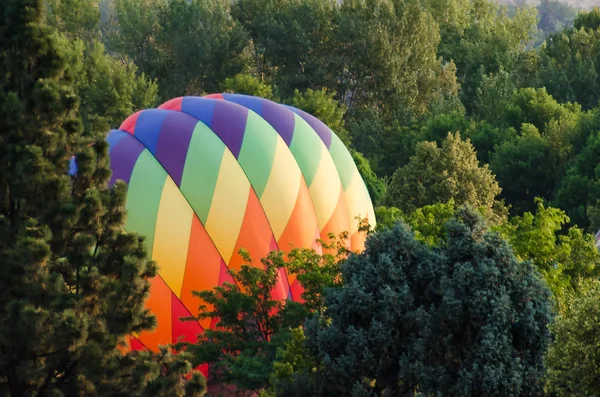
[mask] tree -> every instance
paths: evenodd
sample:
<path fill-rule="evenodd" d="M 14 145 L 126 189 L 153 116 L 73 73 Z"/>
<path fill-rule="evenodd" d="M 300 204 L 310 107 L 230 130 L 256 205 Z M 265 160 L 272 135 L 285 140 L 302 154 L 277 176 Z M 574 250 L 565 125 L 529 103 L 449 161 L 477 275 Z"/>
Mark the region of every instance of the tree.
<path fill-rule="evenodd" d="M 560 183 L 553 201 L 553 205 L 564 209 L 569 215 L 574 224 L 578 225 L 589 231 L 595 231 L 599 225 L 598 223 L 591 224 L 588 214 L 595 211 L 598 206 L 598 199 L 600 192 L 600 181 L 598 180 L 597 165 L 597 161 L 600 150 L 600 135 L 595 132 L 589 136 L 585 145 L 579 154 L 574 157 L 569 168 Z"/>
<path fill-rule="evenodd" d="M 398 167 L 406 165 L 415 148 L 416 143 L 423 139 L 421 133 L 419 124 L 407 126 L 401 120 L 395 119 L 389 123 L 383 112 L 372 109 L 358 111 L 347 120 L 346 125 L 352 146 L 369 161 L 371 169 L 380 177 L 391 177 Z"/>
<path fill-rule="evenodd" d="M 280 91 L 280 96 L 285 97 L 293 96 L 294 90 L 318 89 L 324 87 L 335 89 L 335 80 L 332 76 L 331 54 L 335 44 L 332 39 L 335 26 L 337 7 L 335 2 L 331 0 L 239 0 L 232 5 L 232 13 L 249 34 L 251 41 L 250 46 L 253 60 L 251 69 L 261 80 L 266 78 L 273 81 Z"/>
<path fill-rule="evenodd" d="M 196 364 L 209 363 L 210 367 L 209 386 L 214 392 L 235 391 L 256 393 L 266 390 L 271 386 L 274 363 L 288 342 L 298 343 L 298 329 L 303 323 L 305 318 L 324 311 L 324 300 L 323 291 L 327 288 L 339 286 L 340 280 L 340 263 L 348 253 L 344 243 L 347 236 L 333 236 L 329 244 L 321 243 L 327 253 L 322 255 L 311 249 L 294 249 L 285 255 L 282 251 L 274 251 L 261 260 L 261 267 L 253 267 L 247 253 L 241 252 L 247 262 L 239 270 L 229 269 L 230 281 L 213 289 L 193 293 L 200 299 L 198 319 L 211 318 L 214 328 L 205 330 L 196 343 L 183 343 L 179 345 L 194 355 Z M 301 302 L 282 301 L 272 298 L 272 291 L 282 274 L 281 269 L 286 269 L 288 275 L 298 280 L 302 288 Z"/>
<path fill-rule="evenodd" d="M 510 126 L 517 129 L 521 127 L 524 123 L 529 123 L 535 126 L 539 130 L 542 135 L 546 135 L 547 128 L 551 123 L 563 120 L 575 121 L 577 118 L 582 108 L 577 104 L 570 104 L 572 103 L 561 104 L 548 93 L 545 88 L 536 89 L 532 88 L 525 88 L 515 91 L 511 96 L 509 101 L 505 102 L 505 106 L 499 109 L 505 123 Z"/>
<path fill-rule="evenodd" d="M 346 107 L 334 99 L 335 93 L 329 93 L 324 89 L 317 90 L 307 89 L 304 93 L 297 90 L 294 91 L 294 95 L 291 99 L 291 105 L 295 107 L 303 110 L 319 119 L 331 129 L 343 138 L 345 134 L 343 117 L 346 111 Z"/>
<path fill-rule="evenodd" d="M 600 282 L 596 280 L 590 280 L 581 284 L 580 293 L 572 298 L 572 302 L 566 313 L 557 317 L 551 326 L 551 330 L 554 337 L 548 348 L 545 359 L 548 368 L 547 387 L 549 392 L 561 397 L 572 396 L 597 395 L 600 391 L 600 368 L 598 361 L 600 334 L 600 329 L 597 325 L 597 320 L 600 315 Z"/>
<path fill-rule="evenodd" d="M 565 230 L 570 220 L 564 211 L 551 207 L 545 207 L 542 200 L 538 198 L 535 202 L 537 207 L 535 214 L 527 212 L 522 215 L 511 218 L 509 222 L 499 228 L 511 244 L 518 259 L 531 261 L 538 269 L 553 293 L 555 308 L 563 313 L 568 303 L 564 300 L 576 292 L 580 281 L 596 278 L 600 269 L 600 253 L 595 245 L 595 240 L 592 235 L 584 233 L 582 229 L 573 226 Z"/>
<path fill-rule="evenodd" d="M 44 23 L 42 0 L 8 0 L 0 8 L 0 128 L 0 188 L 2 192 L 0 203 L 0 319 L 0 394 L 13 396 L 142 395 L 155 391 L 155 395 L 202 396 L 202 375 L 195 373 L 188 382 L 183 376 L 191 370 L 189 356 L 142 353 L 122 353 L 124 338 L 133 333 L 151 329 L 155 318 L 143 307 L 149 288 L 148 279 L 156 274 L 155 264 L 148 260 L 142 237 L 123 231 L 125 212 L 125 186 L 121 183 L 109 189 L 108 144 L 96 133 L 83 130 L 77 115 L 78 99 L 73 90 L 73 76 L 57 38 Z M 69 176 L 69 159 L 76 154 L 78 170 L 74 176 Z M 145 376 L 139 376 L 143 368 L 152 368 Z"/>
<path fill-rule="evenodd" d="M 503 122 L 502 118 L 503 114 L 499 109 L 504 109 L 515 90 L 515 86 L 514 77 L 501 66 L 496 73 L 492 73 L 483 76 L 480 86 L 476 90 L 476 97 L 474 113 L 481 119 L 495 125 L 501 125 Z"/>
<path fill-rule="evenodd" d="M 230 15 L 229 0 L 172 0 L 161 6 L 158 19 L 161 28 L 158 38 L 160 47 L 164 55 L 161 74 L 152 77 L 158 78 L 163 99 L 184 95 L 197 95 L 217 91 L 219 83 L 227 77 L 241 72 L 244 64 L 240 56 L 247 43 L 245 33 Z"/>
<path fill-rule="evenodd" d="M 59 46 L 65 49 L 65 55 L 73 76 L 75 93 L 80 99 L 79 114 L 87 131 L 94 129 L 103 131 L 118 127 L 124 119 L 136 111 L 158 105 L 158 85 L 143 74 L 137 75 L 138 68 L 130 61 L 119 60 L 106 52 L 105 46 L 100 40 L 100 14 L 98 0 L 48 0 L 49 14 L 47 18 L 49 25 L 59 32 Z"/>
<path fill-rule="evenodd" d="M 587 12 L 580 12 L 574 22 L 574 27 L 551 35 L 546 40 L 541 47 L 539 55 L 539 64 L 535 71 L 532 85 L 539 87 L 545 87 L 552 96 L 562 102 L 577 102 L 585 109 L 591 109 L 597 105 L 599 92 L 598 85 L 598 64 L 600 52 L 600 47 L 598 46 L 600 33 L 597 29 L 598 11 L 594 10 Z"/>
<path fill-rule="evenodd" d="M 107 38 L 109 49 L 123 55 L 132 60 L 140 72 L 155 78 L 159 77 L 159 73 L 164 72 L 163 68 L 164 56 L 159 46 L 159 34 L 161 28 L 159 24 L 159 12 L 166 2 L 163 0 L 115 0 L 115 22 L 117 26 Z"/>
<path fill-rule="evenodd" d="M 372 1 L 346 0 L 341 3 L 339 14 L 339 25 L 335 33 L 335 68 L 340 71 L 338 92 L 342 100 L 346 101 L 351 113 L 355 108 L 366 107 L 374 107 L 382 109 L 388 116 L 404 112 L 420 115 L 426 112 L 431 101 L 444 94 L 439 92 L 440 81 L 449 81 L 443 73 L 449 71 L 437 56 L 437 48 L 440 40 L 439 31 L 430 13 L 423 9 L 417 0 L 404 2 L 385 0 Z M 450 91 L 455 91 L 455 87 L 449 87 Z"/>
<path fill-rule="evenodd" d="M 376 205 L 382 202 L 387 192 L 387 185 L 386 181 L 379 178 L 377 176 L 372 170 L 368 160 L 360 153 L 356 151 L 352 151 L 352 156 L 359 172 L 364 181 L 372 201 Z"/>
<path fill-rule="evenodd" d="M 480 166 L 477 159 L 474 149 L 469 140 L 463 141 L 458 133 L 454 134 L 449 133 L 440 148 L 435 142 L 422 142 L 417 145 L 415 154 L 406 166 L 400 168 L 395 172 L 389 187 L 387 197 L 388 205 L 397 207 L 406 213 L 410 213 L 420 207 L 441 202 L 447 202 L 452 198 L 458 207 L 467 204 L 477 207 L 493 208 L 495 204 L 495 198 L 501 190 L 487 165 Z"/>
<path fill-rule="evenodd" d="M 524 55 L 527 43 L 531 41 L 536 29 L 536 16 L 534 7 L 520 7 L 510 16 L 506 7 L 487 0 L 468 1 L 464 0 L 453 0 L 450 4 L 457 4 L 454 8 L 467 10 L 461 16 L 450 19 L 436 19 L 445 33 L 442 37 L 437 53 L 446 60 L 453 60 L 456 65 L 458 81 L 461 87 L 461 99 L 470 115 L 476 108 L 476 97 L 484 76 L 497 73 L 502 69 L 510 73 L 518 71 L 518 67 L 520 60 Z M 521 86 L 526 77 L 519 73 L 513 73 L 516 86 Z M 433 14 L 444 16 L 443 12 Z M 444 6 L 448 2 L 439 2 Z M 467 15 L 467 20 L 462 19 Z"/>
<path fill-rule="evenodd" d="M 133 60 L 140 73 L 158 81 L 160 95 L 164 100 L 183 95 L 197 95 L 216 91 L 223 80 L 242 71 L 244 64 L 241 55 L 247 44 L 245 33 L 230 15 L 229 2 L 221 0 L 175 0 L 171 1 L 159 0 L 116 0 L 116 15 L 119 27 L 116 33 L 109 38 L 109 48 Z"/>
<path fill-rule="evenodd" d="M 250 95 L 268 99 L 273 99 L 273 91 L 271 86 L 261 81 L 256 77 L 250 74 L 238 74 L 230 78 L 226 78 L 222 85 L 222 91 L 225 92 Z"/>
<path fill-rule="evenodd" d="M 99 0 L 46 0 L 48 24 L 55 27 L 60 31 L 64 33 L 71 39 L 78 39 L 83 40 L 88 43 L 95 39 L 99 39 L 100 35 L 100 13 Z"/>
<path fill-rule="evenodd" d="M 104 131 L 117 127 L 130 115 L 140 110 L 150 108 L 158 104 L 158 86 L 156 82 L 149 79 L 144 75 L 138 75 L 136 66 L 130 61 L 120 61 L 105 52 L 105 48 L 103 44 L 95 40 L 88 44 L 78 39 L 69 39 L 61 36 L 60 41 L 63 48 L 67 49 L 66 56 L 74 76 L 74 86 L 76 94 L 81 98 L 79 112 L 86 130 L 97 129 Z"/>
<path fill-rule="evenodd" d="M 287 388 L 288 395 L 327 395 L 381 396 L 386 395 L 415 395 L 474 396 L 484 395 L 527 396 L 543 395 L 544 367 L 542 357 L 549 340 L 547 325 L 551 318 L 548 290 L 531 265 L 519 262 L 514 256 L 509 246 L 499 235 L 486 230 L 480 217 L 470 210 L 465 210 L 447 224 L 447 242 L 443 247 L 433 248 L 416 240 L 406 227 L 400 224 L 389 230 L 377 233 L 369 237 L 365 253 L 351 256 L 342 267 L 343 287 L 329 291 L 326 300 L 326 318 L 310 320 L 307 327 L 307 347 L 320 359 L 323 366 L 314 377 L 304 373 L 297 374 Z"/>
<path fill-rule="evenodd" d="M 558 180 L 556 164 L 552 161 L 551 152 L 548 141 L 540 135 L 536 127 L 530 124 L 524 124 L 521 128 L 521 136 L 513 140 L 506 141 L 497 147 L 495 152 L 492 156 L 490 167 L 495 174 L 500 184 L 503 188 L 501 195 L 512 208 L 514 214 L 518 214 L 535 209 L 534 197 L 540 197 L 548 199 L 552 196 Z"/>

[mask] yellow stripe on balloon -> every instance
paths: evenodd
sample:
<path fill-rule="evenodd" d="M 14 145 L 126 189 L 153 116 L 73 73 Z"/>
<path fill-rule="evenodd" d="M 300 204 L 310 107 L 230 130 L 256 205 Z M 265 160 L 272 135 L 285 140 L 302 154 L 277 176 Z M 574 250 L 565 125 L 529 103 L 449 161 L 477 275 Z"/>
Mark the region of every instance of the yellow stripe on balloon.
<path fill-rule="evenodd" d="M 193 211 L 173 180 L 168 177 L 163 188 L 157 220 L 152 256 L 153 260 L 157 262 L 162 277 L 171 290 L 179 297 L 181 292 L 186 263 Z"/>
<path fill-rule="evenodd" d="M 317 222 L 320 232 L 326 226 L 332 215 L 336 207 L 339 200 L 339 196 L 341 189 L 341 182 L 335 164 L 332 159 L 324 144 L 320 145 L 322 151 L 320 164 L 309 188 L 310 195 L 314 205 Z"/>
<path fill-rule="evenodd" d="M 245 214 L 250 186 L 248 179 L 235 158 L 229 150 L 225 150 L 222 159 L 218 177 L 214 191 L 213 197 L 205 226 L 205 228 L 212 239 L 222 258 L 228 263 L 232 257 Z"/>
<path fill-rule="evenodd" d="M 264 209 L 272 229 L 275 239 L 279 240 L 286 227 L 294 208 L 299 192 L 302 175 L 300 169 L 288 147 L 280 137 L 277 137 L 277 144 L 273 164 L 270 175 L 260 201 Z"/>
<path fill-rule="evenodd" d="M 365 196 L 364 189 L 364 184 L 358 172 L 355 172 L 351 181 L 344 193 L 347 201 L 348 213 L 350 225 L 349 235 L 352 235 L 358 231 L 359 221 L 356 217 L 364 218 L 368 216 L 370 206 Z"/>

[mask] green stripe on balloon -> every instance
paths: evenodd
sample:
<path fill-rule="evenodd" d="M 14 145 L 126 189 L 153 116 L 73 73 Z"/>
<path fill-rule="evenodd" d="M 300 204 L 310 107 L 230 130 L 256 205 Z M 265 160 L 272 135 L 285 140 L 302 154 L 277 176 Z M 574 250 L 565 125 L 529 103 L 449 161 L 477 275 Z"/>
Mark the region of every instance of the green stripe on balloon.
<path fill-rule="evenodd" d="M 163 189 L 167 176 L 166 171 L 153 156 L 148 149 L 145 149 L 139 157 L 133 170 L 131 178 L 129 182 L 126 206 L 128 213 L 127 221 L 125 226 L 127 230 L 145 236 L 145 245 L 149 253 L 152 253 L 157 217 Z"/>
<path fill-rule="evenodd" d="M 323 143 L 319 137 L 310 126 L 310 125 L 294 112 L 295 124 L 290 149 L 300 168 L 304 177 L 309 189 L 320 165 L 323 151 L 322 150 Z"/>
<path fill-rule="evenodd" d="M 336 134 L 332 134 L 332 139 L 329 151 L 336 166 L 344 191 L 348 188 L 353 179 L 354 173 L 358 171 L 350 153 L 343 143 L 337 136 Z"/>
<path fill-rule="evenodd" d="M 241 149 L 239 154 L 238 161 L 241 166 L 248 177 L 259 199 L 261 198 L 269 178 L 273 164 L 277 143 L 278 134 L 266 121 L 253 111 L 249 111 Z"/>
<path fill-rule="evenodd" d="M 207 126 L 203 122 L 198 122 L 194 130 L 186 156 L 181 185 L 181 189 L 182 193 L 194 210 L 202 224 L 206 223 L 219 173 L 220 166 L 225 149 L 225 145 L 217 135 Z"/>

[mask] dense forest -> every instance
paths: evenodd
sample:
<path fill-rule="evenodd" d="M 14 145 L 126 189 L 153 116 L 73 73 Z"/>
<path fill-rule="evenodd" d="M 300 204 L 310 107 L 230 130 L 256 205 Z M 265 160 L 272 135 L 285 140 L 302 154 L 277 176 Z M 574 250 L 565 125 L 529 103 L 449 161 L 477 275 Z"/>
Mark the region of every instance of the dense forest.
<path fill-rule="evenodd" d="M 508 4 L 482 0 L 3 0 L 0 9 L 0 334 L 0 396 L 507 396 L 600 396 L 600 255 L 594 235 L 600 228 L 600 9 L 580 9 L 555 0 Z M 256 95 L 300 108 L 326 122 L 349 148 L 376 206 L 377 228 L 370 231 L 364 253 L 346 252 L 343 234 L 321 255 L 307 249 L 271 253 L 260 266 L 229 272 L 234 283 L 198 293 L 199 317 L 220 323 L 191 342 L 154 351 L 125 351 L 122 337 L 154 327 L 155 319 L 143 306 L 158 264 L 150 261 L 141 236 L 123 231 L 126 185 L 111 186 L 106 134 L 133 113 L 182 95 L 199 96 L 216 92 Z M 303 302 L 279 302 L 269 295 L 280 267 L 296 274 L 304 289 Z M 78 156 L 78 177 L 68 176 L 68 159 Z M 207 378 L 198 372 L 210 365 Z"/>

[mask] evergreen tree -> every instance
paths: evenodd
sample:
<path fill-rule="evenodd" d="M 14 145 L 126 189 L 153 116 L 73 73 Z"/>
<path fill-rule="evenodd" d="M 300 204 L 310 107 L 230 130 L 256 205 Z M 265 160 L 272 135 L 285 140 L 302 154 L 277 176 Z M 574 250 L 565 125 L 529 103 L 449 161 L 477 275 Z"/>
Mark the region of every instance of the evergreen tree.
<path fill-rule="evenodd" d="M 185 356 L 173 356 L 167 353 L 121 353 L 124 336 L 151 328 L 155 320 L 143 306 L 149 287 L 148 279 L 156 274 L 155 264 L 148 260 L 141 237 L 123 231 L 125 212 L 125 184 L 107 188 L 110 175 L 107 145 L 101 135 L 83 131 L 77 112 L 79 100 L 73 92 L 71 71 L 55 35 L 44 25 L 43 0 L 5 0 L 0 11 L 0 264 L 0 394 L 13 396 L 154 395 L 202 395 L 204 391 L 203 378 L 196 372 L 188 383 L 183 376 L 192 369 Z M 69 160 L 76 153 L 78 170 L 74 177 L 69 176 Z"/>
<path fill-rule="evenodd" d="M 306 371 L 296 374 L 286 387 L 280 386 L 281 395 L 410 396 L 543 396 L 543 354 L 549 341 L 548 324 L 551 318 L 548 290 L 531 265 L 517 261 L 508 244 L 496 234 L 487 232 L 476 212 L 466 209 L 448 223 L 446 243 L 439 247 L 430 247 L 420 242 L 402 225 L 372 235 L 363 254 L 351 256 L 342 267 L 343 287 L 331 290 L 325 300 L 327 320 L 309 320 L 306 344 L 312 353 L 318 356 L 323 366 L 316 376 Z"/>

